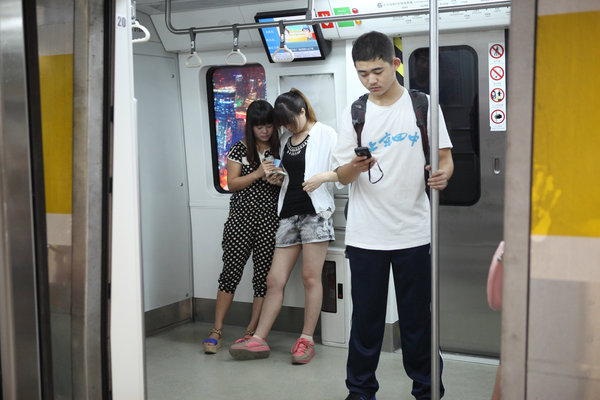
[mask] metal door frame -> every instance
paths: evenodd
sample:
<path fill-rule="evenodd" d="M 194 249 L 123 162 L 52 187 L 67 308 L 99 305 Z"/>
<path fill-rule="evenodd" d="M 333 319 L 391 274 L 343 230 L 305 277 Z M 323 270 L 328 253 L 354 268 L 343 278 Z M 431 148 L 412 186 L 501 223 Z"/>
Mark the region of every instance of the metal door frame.
<path fill-rule="evenodd" d="M 39 74 L 37 60 L 37 33 L 34 3 L 17 0 L 6 0 L 0 9 L 0 75 L 0 205 L 0 294 L 0 334 L 2 386 L 3 399 L 31 399 L 52 398 L 52 382 L 50 348 L 48 287 L 45 226 L 45 203 L 42 162 L 39 93 Z"/>

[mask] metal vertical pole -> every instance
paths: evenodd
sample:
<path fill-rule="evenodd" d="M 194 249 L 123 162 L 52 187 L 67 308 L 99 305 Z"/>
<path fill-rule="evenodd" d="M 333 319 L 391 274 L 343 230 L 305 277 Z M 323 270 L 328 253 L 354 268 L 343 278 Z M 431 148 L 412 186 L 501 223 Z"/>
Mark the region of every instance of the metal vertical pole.
<path fill-rule="evenodd" d="M 439 278 L 438 274 L 439 236 L 439 191 L 432 189 L 430 193 L 431 215 L 431 400 L 440 400 L 440 372 L 439 349 Z M 438 31 L 438 0 L 430 0 L 430 46 L 430 113 L 430 150 L 431 172 L 436 171 L 439 167 L 439 121 L 438 117 L 439 99 L 439 54 Z"/>

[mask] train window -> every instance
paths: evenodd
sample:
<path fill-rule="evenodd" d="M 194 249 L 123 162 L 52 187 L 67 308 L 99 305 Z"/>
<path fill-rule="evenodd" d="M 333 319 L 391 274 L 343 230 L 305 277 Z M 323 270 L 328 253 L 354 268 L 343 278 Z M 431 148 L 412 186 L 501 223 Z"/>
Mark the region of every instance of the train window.
<path fill-rule="evenodd" d="M 439 97 L 445 120 L 453 146 L 452 152 L 455 166 L 454 174 L 447 188 L 440 192 L 440 204 L 447 205 L 467 206 L 475 204 L 479 200 L 481 193 L 479 136 L 479 119 L 477 54 L 470 46 L 441 46 L 439 52 L 440 90 Z M 417 89 L 429 93 L 429 48 L 419 48 L 410 55 L 409 62 L 409 85 L 411 89 Z"/>
<path fill-rule="evenodd" d="M 247 107 L 255 100 L 266 98 L 266 85 L 264 68 L 258 64 L 249 64 L 242 66 L 227 66 L 210 68 L 207 73 L 207 84 L 212 150 L 213 176 L 215 188 L 220 192 L 228 193 L 227 184 L 227 155 L 230 147 L 238 141 L 244 138 L 244 133 Z"/>

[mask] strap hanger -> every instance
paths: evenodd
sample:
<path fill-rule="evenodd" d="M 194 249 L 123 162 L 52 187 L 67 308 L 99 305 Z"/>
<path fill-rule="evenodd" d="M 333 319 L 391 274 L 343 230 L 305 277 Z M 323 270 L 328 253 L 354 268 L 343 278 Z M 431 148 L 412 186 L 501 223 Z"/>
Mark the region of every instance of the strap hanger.
<path fill-rule="evenodd" d="M 292 51 L 286 46 L 285 41 L 285 27 L 282 20 L 279 21 L 280 44 L 279 48 L 274 52 L 271 55 L 273 62 L 278 63 L 290 62 L 294 60 L 294 55 Z"/>
<path fill-rule="evenodd" d="M 140 38 L 132 39 L 132 43 L 142 43 L 150 41 L 150 33 L 148 29 L 139 23 L 136 17 L 136 0 L 131 0 L 130 4 L 131 16 L 131 23 L 132 33 L 140 31 L 145 35 Z"/>
<path fill-rule="evenodd" d="M 239 48 L 239 31 L 238 24 L 234 24 L 232 28 L 233 34 L 233 48 L 231 52 L 225 57 L 225 61 L 227 65 L 234 65 L 241 66 L 245 65 L 247 61 L 246 57 Z M 238 56 L 239 60 L 236 60 L 236 56 Z"/>
<path fill-rule="evenodd" d="M 195 41 L 196 35 L 192 27 L 189 29 L 190 41 L 190 55 L 188 55 L 185 62 L 185 66 L 189 68 L 196 68 L 201 67 L 202 61 L 195 49 L 196 47 Z"/>
<path fill-rule="evenodd" d="M 147 28 L 140 24 L 138 20 L 136 19 L 132 24 L 131 26 L 134 33 L 137 29 L 138 30 L 144 33 L 144 37 L 133 39 L 132 38 L 132 43 L 144 43 L 149 41 L 151 36 L 149 31 Z"/>

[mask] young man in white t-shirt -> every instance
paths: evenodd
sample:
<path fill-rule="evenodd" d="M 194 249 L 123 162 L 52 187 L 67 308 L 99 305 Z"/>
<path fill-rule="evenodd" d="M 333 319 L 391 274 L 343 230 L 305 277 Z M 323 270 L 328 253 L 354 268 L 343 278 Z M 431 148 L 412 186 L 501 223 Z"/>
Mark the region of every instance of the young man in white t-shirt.
<path fill-rule="evenodd" d="M 425 157 L 409 92 L 396 81 L 395 73 L 401 62 L 395 55 L 392 40 L 382 33 L 370 32 L 358 38 L 353 47 L 352 56 L 360 81 L 369 91 L 364 125 L 361 137 L 361 145 L 369 148 L 372 157 L 356 156 L 357 138 L 348 108 L 343 117 L 333 158 L 339 180 L 343 184 L 351 183 L 346 231 L 347 254 L 350 261 L 353 306 L 352 325 L 349 347 L 346 384 L 350 392 L 347 400 L 373 400 L 379 387 L 375 376 L 384 334 L 389 272 L 392 265 L 400 325 L 403 360 L 406 373 L 413 381 L 412 395 L 417 399 L 430 399 L 430 286 L 430 210 L 424 179 Z M 439 109 L 439 169 L 432 174 L 426 183 L 431 189 L 444 190 L 453 172 L 452 147 L 441 111 Z"/>

